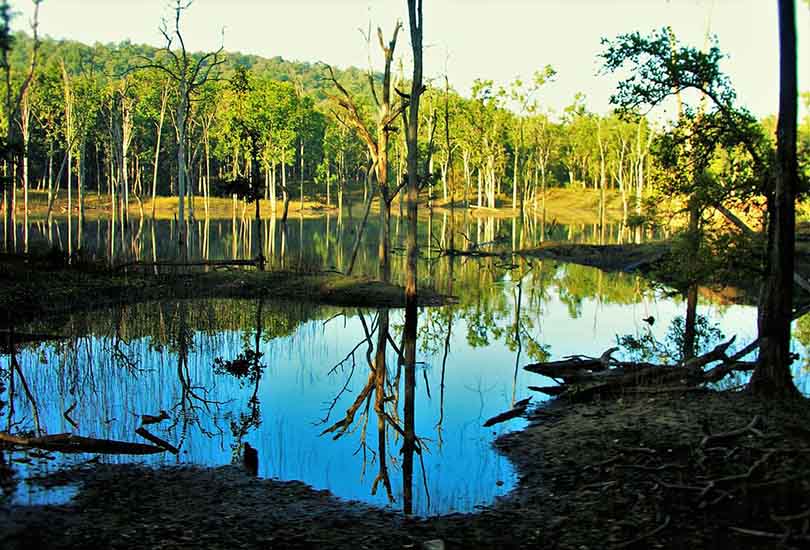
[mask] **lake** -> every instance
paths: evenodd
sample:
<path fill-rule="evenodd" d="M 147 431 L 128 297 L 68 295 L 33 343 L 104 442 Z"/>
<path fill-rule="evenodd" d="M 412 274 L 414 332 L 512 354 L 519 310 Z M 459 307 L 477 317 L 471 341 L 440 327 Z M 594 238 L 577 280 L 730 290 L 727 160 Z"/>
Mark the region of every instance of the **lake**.
<path fill-rule="evenodd" d="M 435 215 L 420 224 L 420 240 L 435 243 L 420 265 L 420 282 L 458 297 L 458 304 L 419 310 L 414 426 L 404 426 L 405 379 L 399 362 L 404 314 L 398 310 L 358 310 L 259 300 L 164 301 L 62 316 L 15 329 L 54 336 L 54 340 L 21 347 L 16 356 L 34 400 L 18 387 L 12 396 L 8 387 L 0 398 L 13 404 L 4 410 L 4 423 L 18 431 L 71 432 L 88 437 L 145 442 L 134 433 L 146 415 L 167 417 L 145 427 L 180 450 L 177 456 L 166 453 L 144 457 L 104 454 L 103 461 L 218 466 L 236 461 L 245 442 L 258 450 L 260 477 L 300 480 L 343 498 L 401 509 L 407 497 L 414 512 L 423 515 L 470 511 L 508 493 L 518 482 L 513 467 L 492 445 L 500 434 L 526 425 L 521 419 L 483 429 L 484 421 L 528 397 L 539 403 L 545 398 L 526 387 L 552 385 L 554 381 L 523 371 L 524 364 L 575 355 L 598 356 L 624 335 L 633 335 L 671 350 L 678 338 L 676 318 L 685 314 L 686 302 L 636 275 L 548 261 L 441 256 L 449 246 L 452 227 L 455 248 L 474 245 L 490 249 L 524 249 L 544 241 L 627 242 L 632 236 L 622 227 L 562 226 L 552 222 L 519 224 L 511 219 Z M 345 270 L 352 253 L 359 220 L 355 213 L 351 218 L 290 219 L 285 232 L 277 221 L 264 222 L 263 247 L 273 267 Z M 82 248 L 88 255 L 118 262 L 172 257 L 176 230 L 172 221 L 136 221 L 120 232 L 104 221 L 89 221 L 82 230 Z M 191 249 L 198 259 L 250 258 L 259 248 L 249 220 L 213 220 L 192 223 Z M 706 320 L 704 349 L 736 333 L 738 349 L 757 337 L 755 308 L 714 303 L 706 293 L 697 310 Z M 18 502 L 46 502 L 69 498 L 76 490 L 70 487 L 45 493 L 24 480 L 94 456 L 34 457 L 20 450 L 12 455 L 21 480 L 14 495 Z M 375 407 L 376 392 L 367 390 L 381 319 L 390 323 L 382 407 Z M 37 223 L 28 231 L 32 247 L 53 245 L 67 250 L 67 225 L 63 219 L 49 228 Z M 376 274 L 376 216 L 371 216 L 367 241 L 358 251 L 355 273 Z M 797 383 L 807 393 L 806 361 L 809 331 L 798 321 L 794 348 L 803 357 L 796 365 Z M 393 279 L 402 281 L 404 225 L 394 220 Z M 410 429 L 418 439 L 413 472 L 403 476 L 402 440 Z M 390 498 L 383 481 L 372 491 L 380 473 L 391 482 Z M 360 399 L 350 421 L 333 428 Z M 9 372 L 9 356 L 1 357 L 0 368 Z M 723 384 L 743 384 L 742 377 Z"/>

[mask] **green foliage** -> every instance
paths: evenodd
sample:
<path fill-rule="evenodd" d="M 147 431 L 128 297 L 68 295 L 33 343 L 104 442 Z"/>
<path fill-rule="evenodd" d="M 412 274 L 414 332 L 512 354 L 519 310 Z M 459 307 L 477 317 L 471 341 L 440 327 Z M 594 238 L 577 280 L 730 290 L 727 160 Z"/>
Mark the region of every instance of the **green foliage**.
<path fill-rule="evenodd" d="M 258 381 L 265 367 L 261 362 L 263 352 L 257 352 L 251 349 L 246 349 L 231 360 L 226 360 L 220 357 L 214 358 L 214 373 L 222 375 L 231 375 L 239 379 L 243 387 L 247 384 L 253 385 Z"/>
<path fill-rule="evenodd" d="M 630 360 L 639 362 L 643 361 L 647 362 L 652 361 L 667 364 L 672 364 L 682 361 L 686 330 L 686 324 L 683 316 L 677 316 L 671 323 L 663 340 L 659 340 L 654 336 L 650 327 L 645 327 L 640 333 L 633 335 L 616 336 L 617 343 L 628 356 Z M 725 337 L 718 324 L 712 324 L 704 315 L 697 315 L 695 323 L 695 353 L 699 355 L 708 351 Z"/>
<path fill-rule="evenodd" d="M 697 238 L 685 230 L 672 236 L 669 254 L 652 268 L 651 275 L 656 280 L 665 281 L 667 285 L 683 293 L 690 285 L 697 284 L 722 287 L 728 285 L 728 281 L 734 281 L 738 285 L 745 286 L 746 282 L 757 282 L 762 274 L 762 252 L 764 245 L 762 237 L 753 239 L 736 231 L 719 231 L 705 232 Z"/>
<path fill-rule="evenodd" d="M 629 65 L 630 75 L 619 83 L 617 91 L 611 98 L 611 102 L 626 112 L 636 112 L 639 108 L 658 105 L 667 98 L 691 88 L 703 92 L 719 105 L 732 105 L 736 96 L 727 77 L 720 71 L 720 62 L 724 57 L 715 40 L 707 52 L 679 45 L 670 29 L 665 28 L 643 36 L 637 32 L 618 36 L 615 40 L 602 39 L 604 50 L 600 55 L 603 60 L 603 70 L 607 73 L 615 72 Z"/>

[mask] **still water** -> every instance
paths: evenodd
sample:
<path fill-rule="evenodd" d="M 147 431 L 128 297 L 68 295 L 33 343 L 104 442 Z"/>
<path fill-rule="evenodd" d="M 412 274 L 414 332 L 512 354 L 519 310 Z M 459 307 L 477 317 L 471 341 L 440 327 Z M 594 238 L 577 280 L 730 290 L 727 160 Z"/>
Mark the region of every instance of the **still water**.
<path fill-rule="evenodd" d="M 421 280 L 460 298 L 455 305 L 420 310 L 413 426 L 404 425 L 405 378 L 398 363 L 403 315 L 400 311 L 343 309 L 257 300 L 166 301 L 65 316 L 17 329 L 60 337 L 56 340 L 21 347 L 16 356 L 33 399 L 20 390 L 0 394 L 0 399 L 14 404 L 3 412 L 3 428 L 52 434 L 70 432 L 88 437 L 144 442 L 135 433 L 145 415 L 168 417 L 147 429 L 181 450 L 176 457 L 168 453 L 148 457 L 104 456 L 103 461 L 216 466 L 231 463 L 245 442 L 259 450 L 259 477 L 300 480 L 341 497 L 402 509 L 406 484 L 413 488 L 413 512 L 423 515 L 469 511 L 511 491 L 518 479 L 509 461 L 495 451 L 492 443 L 502 432 L 523 427 L 522 419 L 483 429 L 484 420 L 508 409 L 516 401 L 533 395 L 527 385 L 553 385 L 553 381 L 522 371 L 524 364 L 577 354 L 598 356 L 622 335 L 650 335 L 663 344 L 672 339 L 673 320 L 685 313 L 685 302 L 649 285 L 641 276 L 539 260 L 519 260 L 507 265 L 499 258 L 446 258 L 435 252 L 421 265 Z M 285 235 L 266 225 L 273 242 L 263 241 L 276 266 L 295 261 L 318 268 L 344 268 L 352 247 L 357 220 L 291 220 Z M 472 219 L 452 224 L 439 217 L 421 227 L 423 238 L 438 249 L 449 246 L 449 225 L 455 226 L 455 239 L 493 246 L 524 248 L 541 239 L 571 240 L 608 239 L 587 227 L 517 228 L 510 220 Z M 200 258 L 246 257 L 255 245 L 247 228 L 232 230 L 239 224 L 228 220 L 205 223 Z M 756 336 L 756 311 L 749 307 L 716 304 L 704 298 L 697 311 L 741 347 Z M 42 496 L 24 481 L 27 476 L 54 470 L 67 459 L 32 458 L 17 451 L 19 478 L 15 499 L 38 504 L 61 496 Z M 383 406 L 375 410 L 374 391 L 367 391 L 380 321 L 387 315 L 390 323 Z M 140 234 L 156 234 L 128 251 L 136 258 L 160 257 L 160 242 L 170 247 L 171 222 L 157 222 Z M 402 441 L 410 429 L 419 440 L 413 475 L 403 472 Z M 359 253 L 358 272 L 374 274 L 374 237 Z M 109 249 L 109 237 L 100 224 L 96 237 L 83 236 L 83 248 Z M 804 329 L 798 324 L 795 349 L 806 358 Z M 800 387 L 807 393 L 803 359 L 795 368 Z M 375 480 L 386 471 L 392 494 L 380 483 L 373 494 Z M 0 369 L 9 372 L 9 357 L 0 357 Z M 714 334 L 703 346 L 712 347 L 721 336 Z M 92 454 L 69 458 L 73 462 L 91 459 Z M 610 239 L 625 238 L 618 227 Z M 69 498 L 76 489 L 71 486 L 61 497 Z M 651 316 L 657 321 L 651 326 L 641 320 Z M 323 433 L 343 420 L 333 432 Z"/>

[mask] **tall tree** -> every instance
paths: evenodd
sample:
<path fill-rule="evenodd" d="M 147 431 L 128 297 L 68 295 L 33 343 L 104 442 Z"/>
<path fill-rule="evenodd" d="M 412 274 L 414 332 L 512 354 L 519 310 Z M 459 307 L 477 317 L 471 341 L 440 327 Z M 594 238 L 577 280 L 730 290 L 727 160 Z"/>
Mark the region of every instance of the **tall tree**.
<path fill-rule="evenodd" d="M 797 139 L 797 101 L 798 97 L 795 4 L 795 0 L 778 0 L 780 56 L 780 100 L 773 188 L 768 197 L 769 222 L 766 267 L 758 313 L 758 325 L 760 341 L 760 353 L 750 384 L 751 391 L 759 394 L 782 397 L 795 397 L 800 395 L 793 382 L 790 366 L 792 360 L 790 352 L 795 236 L 795 200 L 798 184 Z"/>
<path fill-rule="evenodd" d="M 22 144 L 21 135 L 22 122 L 20 118 L 21 114 L 21 106 L 31 84 L 36 69 L 40 44 L 38 32 L 38 17 L 41 0 L 33 0 L 34 12 L 31 24 L 33 43 L 29 65 L 19 87 L 12 84 L 12 69 L 9 58 L 14 39 L 10 27 L 12 16 L 10 3 L 4 0 L 0 4 L 0 68 L 4 73 L 5 95 L 4 109 L 7 123 L 7 131 L 4 155 L 9 167 L 13 167 L 13 177 L 3 182 L 4 249 L 10 252 L 13 246 L 13 216 L 16 199 L 17 180 L 23 176 L 23 158 L 28 156 L 27 148 Z"/>
<path fill-rule="evenodd" d="M 638 34 L 625 35 L 610 43 L 604 55 L 606 68 L 612 71 L 630 63 L 635 76 L 620 83 L 618 93 L 611 99 L 623 109 L 633 108 L 643 104 L 654 106 L 683 90 L 690 89 L 700 92 L 709 101 L 708 105 L 697 110 L 684 106 L 684 113 L 675 129 L 665 135 L 659 147 L 664 162 L 677 166 L 685 157 L 690 164 L 706 166 L 717 148 L 739 148 L 747 156 L 748 168 L 736 172 L 751 173 L 753 177 L 697 178 L 682 175 L 683 170 L 673 170 L 674 177 L 684 185 L 679 191 L 689 193 L 694 201 L 699 195 L 704 205 L 715 206 L 722 212 L 727 212 L 721 202 L 735 194 L 739 196 L 764 195 L 767 201 L 768 241 L 765 258 L 765 273 L 759 307 L 760 354 L 750 387 L 755 393 L 785 396 L 798 395 L 790 374 L 790 322 L 792 310 L 793 256 L 795 237 L 795 197 L 797 188 L 796 129 L 797 99 L 796 64 L 795 2 L 779 0 L 780 28 L 780 114 L 775 171 L 768 161 L 771 153 L 758 122 L 746 111 L 735 106 L 735 93 L 718 66 L 723 56 L 715 44 L 706 52 L 686 47 L 676 48 L 671 35 L 667 30 L 643 38 Z"/>
<path fill-rule="evenodd" d="M 390 205 L 402 186 L 398 181 L 392 189 L 389 179 L 388 160 L 390 135 L 395 121 L 408 106 L 407 101 L 401 98 L 397 102 L 392 96 L 393 88 L 391 66 L 399 32 L 403 23 L 397 22 L 391 40 L 386 44 L 381 27 L 377 29 L 378 40 L 384 56 L 384 69 L 381 93 L 378 93 L 374 75 L 369 70 L 368 79 L 371 93 L 377 107 L 376 126 L 374 134 L 369 128 L 358 103 L 345 87 L 338 81 L 332 68 L 327 66 L 331 80 L 339 91 L 339 95 L 330 96 L 342 112 L 334 114 L 341 123 L 355 130 L 357 134 L 366 145 L 373 164 L 372 170 L 375 174 L 380 198 L 380 219 L 381 229 L 379 246 L 380 278 L 385 281 L 390 280 Z"/>
<path fill-rule="evenodd" d="M 415 366 L 417 323 L 417 266 L 418 252 L 417 231 L 418 227 L 419 155 L 418 141 L 420 97 L 424 91 L 423 80 L 423 0 L 408 0 L 410 31 L 414 63 L 409 103 L 407 128 L 408 170 L 407 214 L 408 224 L 406 244 L 407 264 L 405 293 L 406 297 L 405 338 L 404 354 L 405 358 L 405 408 L 404 413 L 405 435 L 403 443 L 403 476 L 405 500 L 405 513 L 410 514 L 413 471 L 413 457 L 416 445 L 414 428 L 415 424 Z"/>
<path fill-rule="evenodd" d="M 137 69 L 153 68 L 164 72 L 172 79 L 177 87 L 177 98 L 175 107 L 177 132 L 178 238 L 180 246 L 185 250 L 185 212 L 184 208 L 187 180 L 187 148 L 186 137 L 187 123 L 191 101 L 200 89 L 212 76 L 212 72 L 225 61 L 222 55 L 224 45 L 214 52 L 210 52 L 197 56 L 190 54 L 187 50 L 180 26 L 181 17 L 184 11 L 192 5 L 193 0 L 184 1 L 176 0 L 174 8 L 174 27 L 169 29 L 165 20 L 160 29 L 166 44 L 160 52 L 164 55 L 158 60 L 147 59 Z M 174 49 L 175 40 L 180 48 Z"/>

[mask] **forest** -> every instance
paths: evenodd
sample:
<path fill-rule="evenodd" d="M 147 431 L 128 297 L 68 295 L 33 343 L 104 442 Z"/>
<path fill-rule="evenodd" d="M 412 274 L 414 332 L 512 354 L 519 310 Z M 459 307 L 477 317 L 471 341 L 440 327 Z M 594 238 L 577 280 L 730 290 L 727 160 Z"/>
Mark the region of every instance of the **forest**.
<path fill-rule="evenodd" d="M 653 149 L 664 147 L 662 129 L 642 115 L 625 116 L 618 111 L 606 116 L 587 111 L 585 94 L 577 94 L 561 112 L 554 113 L 539 101 L 543 83 L 554 78 L 557 70 L 547 65 L 529 79 L 498 85 L 489 80 L 478 80 L 470 97 L 461 97 L 447 82 L 433 81 L 424 96 L 419 136 L 424 150 L 432 143 L 426 171 L 432 178 L 426 192 L 435 206 L 457 201 L 465 206 L 539 209 L 548 188 L 603 189 L 620 195 L 624 216 L 642 216 L 644 203 L 660 192 L 668 170 Z M 25 202 L 27 191 L 47 194 L 47 212 L 52 211 L 55 198 L 70 195 L 81 212 L 85 196 L 119 197 L 127 209 L 145 205 L 147 211 L 159 204 L 158 197 L 177 196 L 177 114 L 175 108 L 178 83 L 157 68 L 136 69 L 161 55 L 157 48 L 128 43 L 87 45 L 45 38 L 38 47 L 37 69 L 20 102 L 20 138 L 26 153 L 18 196 L 7 200 Z M 273 205 L 285 193 L 297 197 L 322 194 L 328 204 L 336 204 L 342 192 L 365 187 L 370 158 L 360 138 L 344 124 L 329 97 L 336 93 L 325 66 L 225 52 L 216 75 L 195 90 L 186 120 L 188 206 L 193 216 L 196 197 L 229 197 L 237 187 L 234 183 L 255 169 L 263 180 L 264 198 Z M 368 77 L 380 84 L 382 73 L 352 68 L 334 74 L 355 100 L 368 125 L 373 117 L 373 99 Z M 30 65 L 33 40 L 28 34 L 17 34 L 9 58 L 13 89 L 19 89 Z M 390 139 L 394 180 L 400 182 L 407 169 L 404 129 L 400 126 Z M 810 119 L 799 127 L 800 158 L 805 170 L 810 146 Z M 733 169 L 734 159 L 718 155 L 712 168 L 719 175 Z M 763 137 L 773 136 L 777 119 L 773 116 L 757 122 Z M 408 83 L 401 67 L 394 70 L 394 88 Z M 25 212 L 25 204 L 11 210 Z"/>
<path fill-rule="evenodd" d="M 586 89 L 557 106 L 545 94 L 571 68 L 542 62 L 504 83 L 481 74 L 461 93 L 450 70 L 433 67 L 431 24 L 422 0 L 400 2 L 401 18 L 360 27 L 356 47 L 368 55 L 367 67 L 347 67 L 230 51 L 225 36 L 215 50 L 186 49 L 196 0 L 171 0 L 157 26 L 162 44 L 85 43 L 45 34 L 49 2 L 32 0 L 28 27 L 21 31 L 13 3 L 0 1 L 0 182 L 3 218 L 0 289 L 0 548 L 162 547 L 334 548 L 633 548 L 800 548 L 810 539 L 810 470 L 807 465 L 810 377 L 810 207 L 810 94 L 800 90 L 797 18 L 810 2 L 771 0 L 777 23 L 778 81 L 778 112 L 758 118 L 725 69 L 736 59 L 706 23 L 702 46 L 682 39 L 675 27 L 633 28 L 602 38 L 594 63 L 599 77 L 616 81 L 607 110 L 599 112 Z"/>

